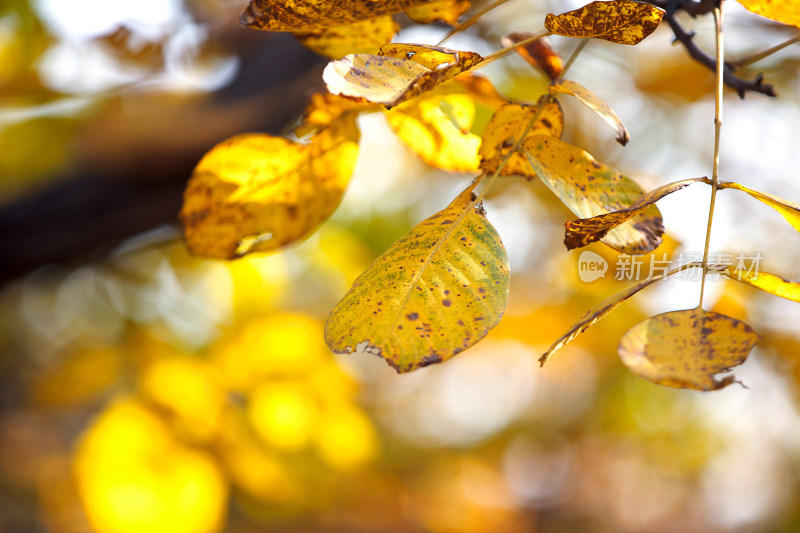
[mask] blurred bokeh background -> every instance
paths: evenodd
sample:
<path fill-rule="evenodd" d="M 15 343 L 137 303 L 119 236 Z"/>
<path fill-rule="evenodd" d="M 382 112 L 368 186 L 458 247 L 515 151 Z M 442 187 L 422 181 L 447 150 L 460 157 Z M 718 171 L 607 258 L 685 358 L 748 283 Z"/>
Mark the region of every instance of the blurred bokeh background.
<path fill-rule="evenodd" d="M 712 283 L 708 300 L 715 310 L 749 321 L 764 339 L 736 374 L 748 385 L 708 394 L 662 388 L 629 374 L 616 357 L 616 342 L 627 329 L 650 314 L 697 305 L 698 283 L 673 279 L 639 294 L 539 369 L 537 356 L 589 308 L 626 285 L 610 276 L 588 284 L 577 279 L 578 253 L 563 250 L 563 222 L 571 216 L 539 183 L 510 179 L 494 190 L 485 207 L 509 249 L 513 275 L 510 305 L 502 322 L 487 339 L 450 362 L 399 376 L 377 357 L 332 355 L 321 340 L 324 318 L 358 274 L 398 236 L 448 203 L 473 177 L 431 170 L 392 134 L 381 115 L 362 116 L 361 154 L 355 177 L 339 211 L 317 233 L 284 253 L 226 262 L 192 259 L 182 247 L 176 220 L 185 183 L 201 154 L 226 137 L 247 130 L 289 135 L 310 95 L 320 89 L 324 60 L 299 46 L 291 35 L 262 33 L 238 26 L 243 0 L 1 0 L 0 13 L 0 533 L 401 532 L 791 532 L 800 530 L 800 306 L 727 282 Z M 669 28 L 662 28 L 636 48 L 593 41 L 569 74 L 607 100 L 631 130 L 632 142 L 621 148 L 605 124 L 575 102 L 564 101 L 568 139 L 651 188 L 673 180 L 710 174 L 713 139 L 713 76 L 672 43 Z M 800 201 L 800 175 L 796 161 L 800 137 L 800 49 L 795 45 L 752 66 L 743 76 L 763 72 L 780 97 L 726 94 L 721 177 Z M 728 190 L 719 197 L 711 251 L 762 253 L 761 269 L 800 280 L 800 237 L 767 207 Z M 507 31 L 538 31 L 546 13 L 566 11 L 580 2 L 517 0 L 498 8 L 448 45 L 490 54 Z M 669 235 L 657 256 L 702 251 L 709 190 L 698 185 L 660 202 Z M 798 31 L 758 18 L 729 1 L 728 55 L 734 59 L 789 39 Z M 546 89 L 547 80 L 516 56 L 482 69 L 504 96 L 532 102 Z M 403 19 L 398 41 L 434 44 L 448 28 L 415 26 Z M 712 20 L 680 19 L 707 51 L 713 50 Z M 551 44 L 566 57 L 576 43 L 554 37 Z M 613 265 L 616 255 L 599 245 L 591 246 Z"/>

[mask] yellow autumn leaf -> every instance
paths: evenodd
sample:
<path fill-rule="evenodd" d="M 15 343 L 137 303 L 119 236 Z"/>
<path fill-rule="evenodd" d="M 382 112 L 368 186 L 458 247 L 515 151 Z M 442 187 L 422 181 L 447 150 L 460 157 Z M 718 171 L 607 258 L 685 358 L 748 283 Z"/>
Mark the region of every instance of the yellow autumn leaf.
<path fill-rule="evenodd" d="M 709 182 L 708 178 L 693 178 L 671 183 L 657 188 L 642 196 L 628 207 L 614 212 L 598 215 L 590 218 L 578 219 L 565 224 L 565 236 L 564 243 L 568 250 L 582 247 L 599 240 L 607 234 L 609 230 L 625 222 L 645 210 L 649 206 L 668 195 L 694 183 L 701 182 Z"/>
<path fill-rule="evenodd" d="M 800 231 L 800 204 L 782 198 L 771 194 L 754 190 L 734 182 L 721 182 L 718 189 L 733 189 L 742 191 L 746 193 L 776 210 L 782 216 L 798 231 Z"/>
<path fill-rule="evenodd" d="M 381 356 L 399 372 L 408 372 L 427 365 L 447 360 L 478 342 L 499 322 L 507 303 L 509 283 L 508 260 L 505 249 L 496 231 L 486 219 L 480 206 L 474 207 L 473 184 L 458 196 L 448 207 L 419 224 L 382 254 L 357 280 L 333 310 L 325 325 L 325 340 L 335 353 L 366 353 Z"/>
<path fill-rule="evenodd" d="M 539 359 L 542 367 L 553 353 L 572 341 L 579 335 L 584 332 L 629 298 L 654 283 L 681 271 L 691 268 L 699 268 L 701 263 L 690 263 L 673 269 L 663 276 L 655 276 L 636 284 L 630 286 L 624 290 L 604 300 L 589 311 L 569 328 L 567 332 L 557 339 Z"/>
<path fill-rule="evenodd" d="M 421 96 L 405 102 L 385 112 L 388 124 L 404 143 L 427 163 L 441 169 L 455 171 L 477 171 L 479 163 L 478 150 L 481 145 L 481 137 L 472 131 L 475 124 L 477 107 L 487 99 L 482 97 L 482 84 L 469 82 L 468 75 L 466 85 L 455 80 L 448 82 Z M 495 100 L 485 105 L 497 107 L 503 100 Z M 476 94 L 477 88 L 481 94 Z"/>
<path fill-rule="evenodd" d="M 231 259 L 251 252 L 264 252 L 278 249 L 305 237 L 336 209 L 351 177 L 358 154 L 359 133 L 355 114 L 347 113 L 313 137 L 310 144 L 299 144 L 283 138 L 257 133 L 241 134 L 222 142 L 206 154 L 196 167 L 186 189 L 180 217 L 187 246 L 194 255 Z"/>
<path fill-rule="evenodd" d="M 630 139 L 627 129 L 621 120 L 607 103 L 588 89 L 580 84 L 571 80 L 563 80 L 559 83 L 550 85 L 550 93 L 554 95 L 559 94 L 568 94 L 573 96 L 607 122 L 617 133 L 617 142 L 624 146 Z"/>
<path fill-rule="evenodd" d="M 295 134 L 300 137 L 307 135 L 325 127 L 331 124 L 346 112 L 351 111 L 355 113 L 374 111 L 384 109 L 381 105 L 362 102 L 326 92 L 319 92 L 311 95 L 310 101 L 304 111 L 301 123 L 295 130 Z"/>
<path fill-rule="evenodd" d="M 552 33 L 568 37 L 585 38 L 597 38 L 620 44 L 634 45 L 640 42 L 656 29 L 665 12 L 652 4 L 629 0 L 616 0 L 612 1 L 594 1 L 578 9 L 558 15 L 548 14 L 545 20 L 545 27 Z"/>
<path fill-rule="evenodd" d="M 728 371 L 744 362 L 755 344 L 760 340 L 759 335 L 746 323 L 724 315 L 699 309 L 692 309 L 664 313 L 648 319 L 631 328 L 620 341 L 618 352 L 624 364 L 634 373 L 658 384 L 676 388 L 685 388 L 706 391 L 720 389 L 738 381 L 731 375 L 718 380 L 716 375 Z"/>
<path fill-rule="evenodd" d="M 296 31 L 343 25 L 401 12 L 415 6 L 429 3 L 431 0 L 384 0 L 380 2 L 369 0 L 252 0 L 240 18 L 240 24 L 257 29 L 271 31 Z"/>
<path fill-rule="evenodd" d="M 459 17 L 470 8 L 471 0 L 439 0 L 421 4 L 417 6 L 406 9 L 405 14 L 412 20 L 421 24 L 428 24 L 441 21 L 451 25 L 457 24 Z"/>
<path fill-rule="evenodd" d="M 744 7 L 752 12 L 773 20 L 798 27 L 800 27 L 800 0 L 738 0 Z"/>
<path fill-rule="evenodd" d="M 771 273 L 760 271 L 747 271 L 740 269 L 733 265 L 725 265 L 721 267 L 718 266 L 713 270 L 721 272 L 730 279 L 735 280 L 763 291 L 792 301 L 800 303 L 800 283 L 796 282 L 792 282 Z"/>
<path fill-rule="evenodd" d="M 499 108 L 494 114 L 485 129 L 479 153 L 481 158 L 481 169 L 490 174 L 496 171 L 500 164 L 522 135 L 530 121 L 539 114 L 536 123 L 529 129 L 528 136 L 545 135 L 556 137 L 562 136 L 564 124 L 563 112 L 557 101 L 553 100 L 544 104 L 543 110 L 539 113 L 538 106 L 513 103 L 509 103 Z M 522 153 L 513 153 L 501 171 L 501 175 L 507 176 L 516 175 L 531 178 L 536 176 Z"/>
<path fill-rule="evenodd" d="M 553 137 L 539 135 L 527 138 L 523 144 L 523 149 L 535 173 L 572 212 L 584 219 L 629 207 L 644 194 L 644 190 L 634 181 L 613 168 L 596 161 L 593 156 L 579 148 Z M 645 253 L 656 249 L 661 242 L 664 230 L 662 217 L 655 205 L 650 205 L 626 222 L 608 231 L 600 241 L 620 252 L 630 254 Z"/>
<path fill-rule="evenodd" d="M 543 71 L 551 80 L 555 80 L 560 76 L 564 66 L 563 60 L 552 48 L 546 38 L 542 37 L 524 46 L 517 47 L 515 50 L 524 60 L 534 67 Z M 536 33 L 528 32 L 512 32 L 502 37 L 501 44 L 505 47 L 509 47 L 533 37 Z"/>
<path fill-rule="evenodd" d="M 350 53 L 362 54 L 375 54 L 382 46 L 390 41 L 400 28 L 390 15 L 386 15 L 345 25 L 311 29 L 294 32 L 295 36 L 302 45 L 321 55 L 325 56 L 331 59 L 339 59 Z"/>
<path fill-rule="evenodd" d="M 341 59 L 328 64 L 323 73 L 323 78 L 329 91 L 333 94 L 393 106 L 413 97 L 428 91 L 476 65 L 482 61 L 482 57 L 475 52 L 453 50 L 437 47 L 407 44 L 389 44 L 380 48 L 379 55 L 359 54 L 350 54 Z"/>

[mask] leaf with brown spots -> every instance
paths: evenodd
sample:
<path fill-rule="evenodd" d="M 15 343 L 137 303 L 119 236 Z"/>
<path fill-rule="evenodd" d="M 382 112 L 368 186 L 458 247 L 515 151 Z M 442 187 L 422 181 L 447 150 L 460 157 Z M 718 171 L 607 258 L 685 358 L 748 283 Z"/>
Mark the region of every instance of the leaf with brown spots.
<path fill-rule="evenodd" d="M 576 82 L 569 80 L 563 80 L 557 84 L 551 84 L 549 89 L 551 94 L 568 94 L 573 96 L 607 122 L 617 133 L 617 142 L 624 146 L 630 139 L 627 129 L 621 120 L 607 103 L 587 88 Z"/>
<path fill-rule="evenodd" d="M 699 309 L 692 309 L 664 313 L 648 319 L 631 328 L 620 341 L 618 352 L 624 364 L 634 373 L 658 384 L 676 388 L 685 388 L 704 391 L 718 390 L 738 381 L 731 374 L 719 380 L 715 375 L 729 371 L 744 362 L 755 344 L 760 340 L 759 335 L 746 323 L 724 315 Z"/>
<path fill-rule="evenodd" d="M 430 0 L 385 0 L 378 2 L 371 0 L 252 0 L 240 18 L 240 23 L 251 28 L 270 31 L 294 31 L 316 29 L 343 25 L 401 12 L 412 7 L 430 3 Z"/>
<path fill-rule="evenodd" d="M 509 284 L 508 258 L 500 237 L 485 217 L 482 209 L 474 204 L 473 183 L 446 208 L 419 224 L 385 251 L 354 283 L 332 312 L 325 325 L 325 340 L 335 353 L 368 353 L 380 356 L 399 372 L 408 372 L 427 365 L 447 360 L 478 342 L 499 322 L 507 303 Z"/>
<path fill-rule="evenodd" d="M 329 126 L 315 135 L 309 144 L 299 144 L 286 139 L 259 133 L 248 133 L 235 136 L 217 145 L 202 158 L 195 169 L 184 193 L 184 201 L 180 216 L 188 249 L 194 255 L 230 259 L 249 253 L 277 250 L 306 236 L 336 209 L 349 182 L 358 154 L 359 133 L 355 113 L 346 113 Z"/>
<path fill-rule="evenodd" d="M 800 303 L 800 283 L 796 282 L 792 282 L 771 273 L 759 271 L 755 269 L 751 270 L 740 269 L 733 265 L 713 265 L 714 272 L 720 272 L 730 279 L 735 280 L 763 291 L 792 301 Z"/>
<path fill-rule="evenodd" d="M 624 290 L 606 299 L 589 311 L 574 324 L 570 328 L 569 330 L 551 345 L 539 360 L 542 367 L 553 353 L 572 341 L 579 335 L 584 332 L 608 314 L 622 303 L 640 291 L 654 283 L 681 271 L 691 268 L 701 268 L 700 263 L 690 263 L 676 268 L 670 271 L 664 276 L 653 277 L 639 283 L 630 286 Z"/>
<path fill-rule="evenodd" d="M 386 105 L 393 106 L 428 91 L 480 63 L 483 59 L 478 53 L 422 45 L 404 44 L 389 44 L 380 48 L 379 55 L 357 54 L 346 55 L 343 59 L 329 63 L 322 75 L 329 91 L 334 94 Z"/>
<path fill-rule="evenodd" d="M 387 15 L 344 25 L 312 29 L 294 32 L 295 36 L 302 45 L 321 55 L 325 56 L 331 59 L 339 59 L 348 54 L 372 54 L 377 53 L 381 46 L 389 42 L 400 28 L 391 16 Z"/>
<path fill-rule="evenodd" d="M 568 250 L 582 247 L 599 240 L 607 234 L 609 230 L 620 225 L 645 210 L 649 206 L 668 195 L 694 183 L 701 182 L 708 182 L 708 178 L 693 178 L 671 183 L 657 188 L 642 196 L 628 207 L 620 210 L 595 216 L 590 218 L 578 219 L 565 224 L 565 236 L 564 243 Z"/>
<path fill-rule="evenodd" d="M 323 92 L 312 94 L 309 103 L 304 111 L 301 123 L 295 130 L 295 135 L 302 137 L 325 127 L 331 124 L 346 112 L 358 113 L 382 110 L 382 105 L 362 102 L 341 96 Z"/>
<path fill-rule="evenodd" d="M 776 210 L 782 216 L 798 231 L 800 231 L 800 204 L 782 198 L 771 194 L 754 190 L 734 182 L 721 182 L 718 189 L 733 189 L 742 191 L 746 193 Z"/>
<path fill-rule="evenodd" d="M 545 20 L 545 27 L 552 33 L 568 37 L 583 38 L 597 38 L 620 44 L 634 45 L 639 43 L 656 29 L 665 12 L 652 4 L 628 0 L 616 0 L 612 1 L 595 1 L 580 8 L 560 15 L 548 14 Z"/>
<path fill-rule="evenodd" d="M 523 144 L 523 150 L 534 172 L 572 212 L 584 219 L 629 207 L 644 194 L 643 189 L 634 181 L 613 168 L 598 162 L 588 152 L 555 138 L 541 135 L 527 138 Z M 664 229 L 660 213 L 654 205 L 650 205 L 627 221 L 609 230 L 600 241 L 620 252 L 630 254 L 645 253 L 656 249 L 661 242 Z"/>
<path fill-rule="evenodd" d="M 536 122 L 530 130 L 527 136 L 548 135 L 554 137 L 560 137 L 563 132 L 564 123 L 562 109 L 556 100 L 544 103 L 544 107 L 540 114 L 537 106 L 513 103 L 509 103 L 499 108 L 494 114 L 485 129 L 479 153 L 482 160 L 481 169 L 490 174 L 495 172 L 508 153 L 514 146 L 526 128 L 527 124 L 538 114 Z M 522 153 L 513 153 L 500 173 L 504 176 L 523 176 L 531 179 L 536 176 Z"/>
<path fill-rule="evenodd" d="M 561 57 L 551 47 L 548 40 L 543 37 L 528 44 L 515 49 L 517 53 L 531 65 L 545 73 L 552 80 L 558 79 L 563 69 L 564 64 Z M 535 34 L 531 32 L 513 32 L 502 37 L 501 42 L 504 47 L 509 47 L 534 36 Z"/>
<path fill-rule="evenodd" d="M 406 15 L 412 20 L 421 24 L 428 24 L 440 21 L 452 25 L 457 24 L 459 17 L 470 8 L 471 0 L 440 0 L 429 2 L 410 8 L 405 11 Z"/>
<path fill-rule="evenodd" d="M 764 17 L 780 22 L 798 27 L 800 27 L 800 0 L 738 0 L 742 5 L 749 10 Z"/>

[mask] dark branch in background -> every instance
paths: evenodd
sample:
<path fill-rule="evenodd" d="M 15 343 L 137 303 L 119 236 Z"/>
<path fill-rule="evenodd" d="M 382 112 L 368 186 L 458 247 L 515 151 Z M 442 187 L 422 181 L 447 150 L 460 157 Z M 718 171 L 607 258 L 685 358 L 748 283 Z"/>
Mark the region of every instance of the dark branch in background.
<path fill-rule="evenodd" d="M 688 13 L 693 17 L 710 13 L 713 9 L 715 4 L 714 0 L 650 0 L 650 3 L 666 10 L 664 19 L 673 31 L 676 41 L 681 43 L 693 59 L 713 72 L 715 71 L 715 59 L 699 48 L 693 41 L 694 34 L 686 32 L 677 21 L 676 13 L 682 10 Z M 763 77 L 760 73 L 752 81 L 742 78 L 734 74 L 732 66 L 726 63 L 724 70 L 724 84 L 730 88 L 734 89 L 742 99 L 748 91 L 764 94 L 771 97 L 777 96 L 772 85 L 763 83 Z"/>

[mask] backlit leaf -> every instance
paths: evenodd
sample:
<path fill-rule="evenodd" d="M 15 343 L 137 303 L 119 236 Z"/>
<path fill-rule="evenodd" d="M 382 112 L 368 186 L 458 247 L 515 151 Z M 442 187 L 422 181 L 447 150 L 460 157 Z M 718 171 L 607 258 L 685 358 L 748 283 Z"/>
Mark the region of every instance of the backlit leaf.
<path fill-rule="evenodd" d="M 724 315 L 699 309 L 691 309 L 664 313 L 648 319 L 636 325 L 625 334 L 620 343 L 618 352 L 624 364 L 634 373 L 659 384 L 676 388 L 686 388 L 705 391 L 721 389 L 737 381 L 732 375 L 717 380 L 716 375 L 728 371 L 744 362 L 752 348 L 759 340 L 759 335 L 746 323 Z"/>
<path fill-rule="evenodd" d="M 445 209 L 423 221 L 389 248 L 360 276 L 331 313 L 325 328 L 325 340 L 335 353 L 368 353 L 380 356 L 399 372 L 408 372 L 427 365 L 447 360 L 478 342 L 499 322 L 507 303 L 509 283 L 508 257 L 499 236 L 486 219 L 480 206 L 473 208 L 473 184 L 464 191 Z"/>
<path fill-rule="evenodd" d="M 653 277 L 639 283 L 632 285 L 624 290 L 606 299 L 592 309 L 587 312 L 584 316 L 571 326 L 569 330 L 551 345 L 545 353 L 539 359 L 541 365 L 544 365 L 548 358 L 556 351 L 563 347 L 600 320 L 626 300 L 650 285 L 684 269 L 701 267 L 699 263 L 690 263 L 677 268 L 669 272 L 664 276 Z"/>
<path fill-rule="evenodd" d="M 760 15 L 783 23 L 800 27 L 800 0 L 738 0 L 742 5 L 749 10 Z"/>
<path fill-rule="evenodd" d="M 338 205 L 352 174 L 358 154 L 359 132 L 354 114 L 350 112 L 316 135 L 308 145 L 299 144 L 283 138 L 257 133 L 241 134 L 222 142 L 206 154 L 196 167 L 186 189 L 180 219 L 183 226 L 187 247 L 195 255 L 230 259 L 251 252 L 276 250 L 306 236 L 331 214 Z"/>
<path fill-rule="evenodd" d="M 350 111 L 356 112 L 380 110 L 384 108 L 377 104 L 366 103 L 325 92 L 311 94 L 310 101 L 304 112 L 301 124 L 295 131 L 296 135 L 301 137 L 327 126 L 336 120 L 344 113 Z"/>
<path fill-rule="evenodd" d="M 421 24 L 427 24 L 440 21 L 452 25 L 457 24 L 459 17 L 470 8 L 471 0 L 440 0 L 421 4 L 415 7 L 410 8 L 405 11 L 407 16 L 414 21 Z"/>
<path fill-rule="evenodd" d="M 537 136 L 526 139 L 523 146 L 529 162 L 536 174 L 571 211 L 583 219 L 629 207 L 645 193 L 638 184 L 615 169 L 598 162 L 588 152 L 553 137 Z M 630 254 L 644 253 L 654 250 L 661 243 L 664 230 L 661 214 L 654 205 L 650 205 L 631 219 L 608 231 L 601 241 L 619 252 Z"/>
<path fill-rule="evenodd" d="M 656 29 L 665 12 L 652 4 L 628 0 L 616 0 L 614 1 L 595 1 L 580 8 L 560 15 L 548 14 L 545 20 L 545 26 L 549 32 L 569 37 L 584 38 L 597 38 L 621 44 L 636 45 Z"/>
<path fill-rule="evenodd" d="M 734 182 L 722 182 L 718 185 L 720 189 L 734 189 L 742 191 L 748 194 L 754 198 L 768 205 L 774 209 L 780 214 L 798 231 L 800 231 L 800 204 L 793 202 L 771 194 L 754 190 Z"/>
<path fill-rule="evenodd" d="M 693 178 L 675 182 L 656 188 L 641 197 L 629 207 L 612 212 L 584 219 L 578 219 L 565 224 L 566 229 L 564 243 L 568 250 L 582 247 L 599 240 L 607 234 L 609 230 L 623 223 L 645 210 L 649 206 L 666 196 L 696 182 L 708 182 L 707 178 Z"/>
<path fill-rule="evenodd" d="M 482 138 L 470 131 L 474 122 L 476 109 L 473 101 L 458 84 L 448 84 L 419 97 L 403 103 L 389 110 L 385 114 L 388 124 L 403 142 L 427 163 L 435 167 L 455 171 L 477 171 L 479 162 L 478 153 Z"/>
<path fill-rule="evenodd" d="M 429 3 L 429 0 L 385 0 L 378 2 L 371 0 L 251 0 L 248 6 L 241 16 L 240 23 L 251 28 L 272 31 L 293 31 L 313 29 L 349 24 L 385 15 L 390 15 L 418 5 Z"/>
<path fill-rule="evenodd" d="M 720 271 L 728 278 L 739 281 L 768 293 L 796 302 L 800 303 L 800 283 L 792 282 L 771 273 L 760 271 L 748 271 L 740 269 L 733 265 L 724 265 L 721 270 L 719 266 L 713 270 Z"/>
<path fill-rule="evenodd" d="M 348 54 L 354 53 L 375 54 L 381 46 L 389 42 L 400 28 L 391 16 L 387 15 L 344 25 L 313 29 L 294 32 L 295 36 L 302 45 L 321 55 L 334 59 L 339 59 Z"/>
<path fill-rule="evenodd" d="M 570 80 L 563 80 L 559 83 L 550 85 L 550 93 L 554 95 L 557 94 L 568 94 L 574 96 L 585 105 L 606 121 L 617 133 L 617 142 L 624 146 L 630 139 L 627 129 L 621 120 L 607 103 L 588 89 L 580 84 Z"/>
<path fill-rule="evenodd" d="M 542 37 L 526 45 L 516 48 L 516 52 L 531 65 L 543 71 L 552 80 L 558 79 L 563 69 L 564 64 L 561 58 L 551 47 L 548 40 Z M 501 42 L 504 47 L 509 47 L 534 36 L 535 34 L 531 32 L 513 32 L 502 37 Z"/>
<path fill-rule="evenodd" d="M 492 117 L 483 134 L 483 140 L 479 152 L 482 160 L 481 167 L 486 173 L 494 173 L 504 158 L 514 146 L 525 130 L 528 123 L 537 115 L 538 107 L 534 105 L 508 103 L 497 110 Z M 557 101 L 553 100 L 545 104 L 534 125 L 528 133 L 528 137 L 542 135 L 560 137 L 563 132 L 563 112 Z M 522 176 L 532 179 L 535 175 L 526 159 L 522 153 L 513 153 L 500 173 L 505 176 L 515 175 Z"/>
<path fill-rule="evenodd" d="M 382 47 L 378 55 L 356 54 L 347 55 L 343 59 L 329 63 L 323 73 L 323 78 L 331 94 L 336 94 L 391 106 L 428 91 L 483 61 L 478 53 L 422 45 L 400 44 L 389 44 Z"/>

